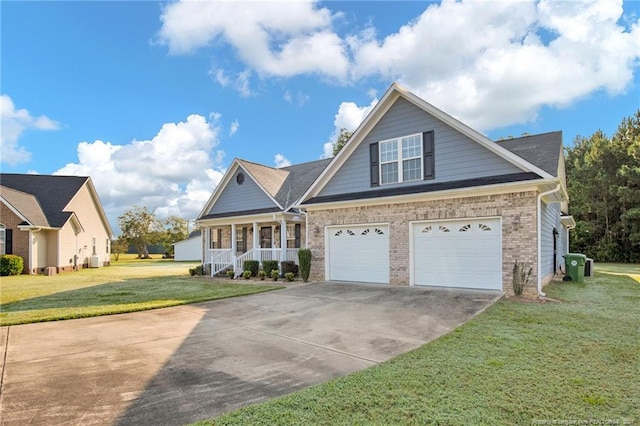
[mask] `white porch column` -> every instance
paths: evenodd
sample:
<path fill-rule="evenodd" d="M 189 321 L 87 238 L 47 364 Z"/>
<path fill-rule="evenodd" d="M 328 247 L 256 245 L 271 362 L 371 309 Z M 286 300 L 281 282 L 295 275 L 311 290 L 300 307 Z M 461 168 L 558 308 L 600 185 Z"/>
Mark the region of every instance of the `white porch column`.
<path fill-rule="evenodd" d="M 204 232 L 203 245 L 203 264 L 204 264 L 208 263 L 213 261 L 212 260 L 209 256 L 209 250 L 211 247 L 210 243 L 211 233 L 211 227 L 207 227 L 202 230 L 203 234 Z"/>
<path fill-rule="evenodd" d="M 287 236 L 286 219 L 283 218 L 281 221 L 280 228 L 280 237 L 281 257 L 281 261 L 285 261 L 287 260 L 286 256 L 287 250 Z"/>
<path fill-rule="evenodd" d="M 257 222 L 253 222 L 253 241 L 252 245 L 253 249 L 253 260 L 260 260 L 259 257 L 259 235 L 258 224 Z"/>
<path fill-rule="evenodd" d="M 231 228 L 231 243 L 232 257 L 234 260 L 234 272 L 235 270 L 235 259 L 237 251 L 237 246 L 236 229 L 236 225 L 232 223 Z"/>

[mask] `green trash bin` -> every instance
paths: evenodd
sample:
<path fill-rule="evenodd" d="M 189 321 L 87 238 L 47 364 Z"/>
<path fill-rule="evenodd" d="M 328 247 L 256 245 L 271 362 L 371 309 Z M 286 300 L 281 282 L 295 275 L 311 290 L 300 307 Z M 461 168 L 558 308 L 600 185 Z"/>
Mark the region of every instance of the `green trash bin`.
<path fill-rule="evenodd" d="M 586 259 L 586 255 L 577 253 L 569 253 L 564 255 L 565 261 L 565 267 L 566 275 L 570 276 L 572 281 L 579 283 L 584 282 L 584 275 Z"/>

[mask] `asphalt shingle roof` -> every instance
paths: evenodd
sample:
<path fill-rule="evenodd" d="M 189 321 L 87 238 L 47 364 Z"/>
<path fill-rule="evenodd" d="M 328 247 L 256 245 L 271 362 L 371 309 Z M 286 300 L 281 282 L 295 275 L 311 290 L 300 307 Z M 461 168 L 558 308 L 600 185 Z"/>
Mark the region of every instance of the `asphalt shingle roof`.
<path fill-rule="evenodd" d="M 0 173 L 0 184 L 1 186 L 32 195 L 40 206 L 42 212 L 46 218 L 49 226 L 57 228 L 64 225 L 72 213 L 63 211 L 65 208 L 89 178 L 88 177 L 21 174 Z"/>
<path fill-rule="evenodd" d="M 562 131 L 555 131 L 546 133 L 502 140 L 495 142 L 504 148 L 519 156 L 530 163 L 551 174 L 552 176 L 557 177 L 558 173 L 559 160 L 562 153 Z"/>

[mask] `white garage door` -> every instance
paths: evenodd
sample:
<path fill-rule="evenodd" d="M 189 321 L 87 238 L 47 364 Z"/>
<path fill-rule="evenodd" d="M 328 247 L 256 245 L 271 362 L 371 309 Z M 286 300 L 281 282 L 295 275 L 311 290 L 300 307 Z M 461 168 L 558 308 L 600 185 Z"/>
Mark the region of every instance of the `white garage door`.
<path fill-rule="evenodd" d="M 502 290 L 502 248 L 501 223 L 499 218 L 487 218 L 485 219 L 469 219 L 463 220 L 414 223 L 412 227 L 413 249 L 413 272 L 414 284 L 418 285 Z"/>
<path fill-rule="evenodd" d="M 328 275 L 330 281 L 347 281 L 381 283 L 389 283 L 389 240 L 388 225 L 356 225 L 352 226 L 328 227 Z"/>

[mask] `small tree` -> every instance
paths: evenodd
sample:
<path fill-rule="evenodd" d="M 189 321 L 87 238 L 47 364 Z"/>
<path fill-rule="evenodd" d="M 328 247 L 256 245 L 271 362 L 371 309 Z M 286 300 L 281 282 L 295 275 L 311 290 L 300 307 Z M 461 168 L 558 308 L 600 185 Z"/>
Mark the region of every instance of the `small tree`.
<path fill-rule="evenodd" d="M 182 241 L 188 237 L 188 222 L 180 217 L 171 215 L 162 222 L 164 229 L 163 241 L 162 242 L 166 253 L 173 254 L 174 248 L 173 244 L 178 241 Z"/>
<path fill-rule="evenodd" d="M 114 255 L 115 259 L 113 260 L 118 261 L 119 259 L 119 255 L 122 254 L 126 253 L 126 251 L 129 245 L 126 239 L 121 236 L 111 242 L 111 251 Z"/>
<path fill-rule="evenodd" d="M 334 156 L 338 154 L 342 148 L 343 148 L 350 138 L 352 136 L 353 132 L 349 131 L 345 128 L 341 128 L 340 133 L 333 147 L 333 154 Z"/>
<path fill-rule="evenodd" d="M 145 207 L 135 206 L 130 210 L 118 217 L 119 222 L 122 233 L 122 237 L 130 244 L 135 246 L 138 253 L 138 258 L 149 259 L 148 245 L 157 243 L 162 240 L 163 230 L 162 224 L 157 219 L 154 214 Z"/>

